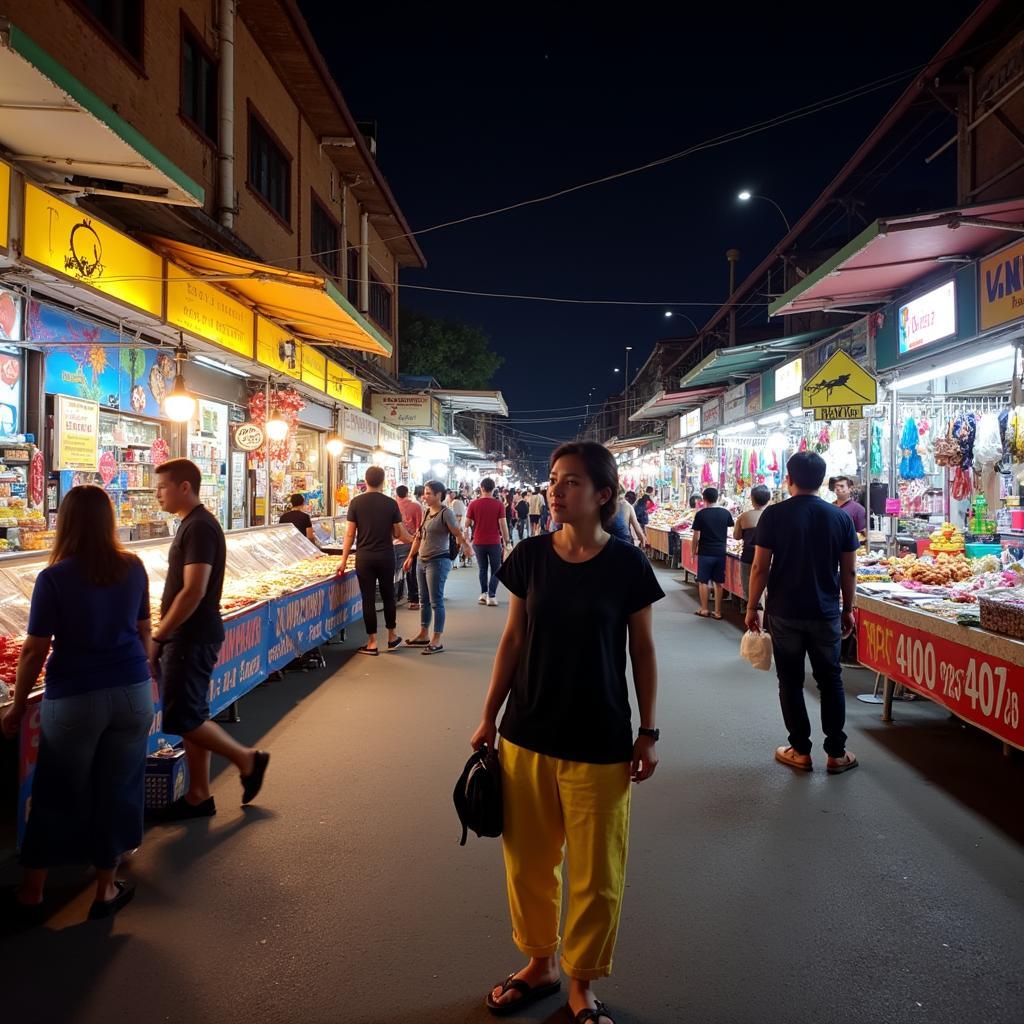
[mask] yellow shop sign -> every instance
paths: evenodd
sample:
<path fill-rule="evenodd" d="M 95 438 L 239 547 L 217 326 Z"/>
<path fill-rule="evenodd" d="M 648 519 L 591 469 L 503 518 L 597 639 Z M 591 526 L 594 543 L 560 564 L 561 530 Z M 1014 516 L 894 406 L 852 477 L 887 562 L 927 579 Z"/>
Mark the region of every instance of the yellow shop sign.
<path fill-rule="evenodd" d="M 363 384 L 356 376 L 335 362 L 327 359 L 326 374 L 326 393 L 330 396 L 358 408 L 362 408 L 363 398 Z"/>
<path fill-rule="evenodd" d="M 302 345 L 293 335 L 261 315 L 257 315 L 257 341 L 256 360 L 262 365 L 297 380 L 302 378 Z"/>
<path fill-rule="evenodd" d="M 982 260 L 979 265 L 979 322 L 982 330 L 987 330 L 1024 317 L 1024 242 L 1019 242 Z"/>
<path fill-rule="evenodd" d="M 313 345 L 305 344 L 302 349 L 301 363 L 302 367 L 301 379 L 306 384 L 322 392 L 326 389 L 326 357 Z"/>
<path fill-rule="evenodd" d="M 167 322 L 188 332 L 247 358 L 252 358 L 254 350 L 254 315 L 251 309 L 212 285 L 169 262 L 167 266 Z"/>
<path fill-rule="evenodd" d="M 25 184 L 24 257 L 34 264 L 89 287 L 158 318 L 162 316 L 164 259 L 155 253 L 76 207 L 61 200 L 30 184 Z"/>
<path fill-rule="evenodd" d="M 6 251 L 9 243 L 9 211 L 10 189 L 10 167 L 0 161 L 0 250 Z"/>

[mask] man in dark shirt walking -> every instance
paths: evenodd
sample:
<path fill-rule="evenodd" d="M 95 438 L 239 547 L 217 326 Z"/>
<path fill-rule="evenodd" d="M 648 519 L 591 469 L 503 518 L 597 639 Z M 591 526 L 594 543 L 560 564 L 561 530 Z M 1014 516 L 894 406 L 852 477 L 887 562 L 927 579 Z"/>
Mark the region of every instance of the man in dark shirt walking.
<path fill-rule="evenodd" d="M 189 790 L 160 814 L 161 821 L 211 816 L 217 812 L 210 790 L 210 755 L 215 752 L 231 760 L 239 769 L 243 787 L 242 804 L 249 803 L 259 793 L 270 758 L 269 753 L 240 745 L 219 726 L 211 721 L 208 697 L 211 676 L 225 636 L 220 611 L 227 548 L 219 521 L 200 502 L 201 473 L 199 467 L 188 459 L 174 459 L 157 466 L 156 496 L 161 508 L 181 518 L 168 554 L 168 569 L 162 598 L 160 622 L 151 636 L 150 658 L 155 677 L 162 682 L 163 732 L 182 736 L 189 767 Z"/>
<path fill-rule="evenodd" d="M 786 480 L 791 498 L 764 510 L 757 525 L 755 558 L 751 574 L 746 627 L 760 633 L 758 605 L 767 584 L 767 607 L 783 717 L 789 733 L 789 746 L 776 748 L 776 761 L 805 772 L 812 770 L 810 727 L 804 699 L 805 656 L 810 658 L 812 672 L 821 694 L 821 713 L 828 772 L 835 775 L 857 766 L 857 758 L 846 748 L 844 691 L 840 663 L 841 638 L 853 632 L 858 539 L 850 516 L 817 496 L 826 472 L 824 459 L 812 452 L 799 452 L 788 460 Z"/>
<path fill-rule="evenodd" d="M 693 522 L 692 551 L 697 560 L 698 570 L 697 576 L 699 587 L 701 607 L 696 614 L 701 617 L 709 617 L 709 587 L 714 586 L 715 619 L 720 620 L 725 577 L 727 548 L 726 543 L 728 532 L 734 523 L 731 513 L 727 509 L 717 506 L 719 491 L 713 487 L 708 487 L 702 492 L 706 507 L 697 512 Z"/>
<path fill-rule="evenodd" d="M 376 594 L 379 587 L 384 607 L 385 625 L 388 631 L 387 650 L 393 651 L 402 645 L 402 638 L 397 635 L 397 608 L 395 588 L 396 562 L 394 543 L 396 539 L 411 545 L 414 539 L 404 528 L 401 510 L 396 500 L 382 493 L 386 475 L 380 466 L 370 466 L 365 473 L 366 491 L 352 499 L 347 512 L 347 526 L 339 572 L 344 572 L 352 547 L 356 546 L 356 571 L 361 593 L 363 615 L 368 641 L 358 652 L 372 656 L 378 656 Z"/>
<path fill-rule="evenodd" d="M 305 510 L 305 496 L 300 493 L 294 493 L 290 499 L 291 509 L 280 516 L 279 523 L 291 523 L 304 536 L 312 542 L 316 541 L 312 520 Z"/>

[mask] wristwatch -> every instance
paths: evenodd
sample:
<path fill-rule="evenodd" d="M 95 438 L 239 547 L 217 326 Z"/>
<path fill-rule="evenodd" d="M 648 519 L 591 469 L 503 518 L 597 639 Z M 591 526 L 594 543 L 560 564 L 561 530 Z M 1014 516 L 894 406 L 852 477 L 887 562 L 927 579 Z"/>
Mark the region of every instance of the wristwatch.
<path fill-rule="evenodd" d="M 651 729 L 642 727 L 638 729 L 638 735 L 648 737 L 652 739 L 656 742 L 660 739 L 660 729 Z"/>

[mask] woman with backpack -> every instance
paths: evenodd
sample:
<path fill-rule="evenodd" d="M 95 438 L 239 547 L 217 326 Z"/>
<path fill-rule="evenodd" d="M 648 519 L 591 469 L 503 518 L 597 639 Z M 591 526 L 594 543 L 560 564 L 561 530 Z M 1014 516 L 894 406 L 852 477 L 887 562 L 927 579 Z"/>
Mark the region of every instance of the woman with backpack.
<path fill-rule="evenodd" d="M 488 993 L 486 1004 L 495 1015 L 514 1014 L 560 990 L 559 948 L 562 870 L 566 872 L 569 897 L 560 965 L 569 976 L 568 1017 L 577 1024 L 614 1024 L 608 1010 L 593 996 L 592 982 L 610 974 L 625 884 L 631 782 L 640 783 L 655 771 L 657 665 L 652 632 L 652 604 L 664 595 L 643 552 L 609 534 L 620 500 L 615 458 L 601 445 L 582 441 L 561 446 L 552 457 L 548 499 L 558 531 L 516 546 L 498 573 L 511 596 L 507 622 L 497 653 L 481 722 L 471 739 L 472 748 L 494 750 L 502 705 L 500 760 L 503 807 L 503 847 L 514 942 L 530 962 Z M 631 660 L 641 722 L 634 741 L 626 676 L 627 652 Z"/>
<path fill-rule="evenodd" d="M 427 507 L 425 517 L 403 566 L 405 572 L 410 571 L 414 560 L 418 555 L 417 574 L 420 597 L 421 629 L 417 636 L 407 641 L 406 646 L 423 647 L 422 655 L 442 653 L 445 621 L 444 589 L 447 578 L 460 547 L 464 555 L 472 553 L 468 541 L 459 527 L 454 510 L 444 505 L 446 490 L 444 484 L 435 479 L 424 484 L 424 497 Z M 433 616 L 433 635 L 429 632 Z"/>

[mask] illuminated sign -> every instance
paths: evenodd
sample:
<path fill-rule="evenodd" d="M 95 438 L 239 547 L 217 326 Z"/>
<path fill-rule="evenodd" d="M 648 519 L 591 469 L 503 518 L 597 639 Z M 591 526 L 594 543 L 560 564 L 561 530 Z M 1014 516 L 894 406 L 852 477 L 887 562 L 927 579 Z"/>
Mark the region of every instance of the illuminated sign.
<path fill-rule="evenodd" d="M 943 285 L 899 307 L 898 316 L 899 356 L 902 356 L 933 343 L 956 334 L 956 311 L 955 282 L 951 280 Z"/>
<path fill-rule="evenodd" d="M 315 347 L 307 343 L 302 346 L 301 361 L 301 380 L 308 385 L 322 392 L 326 389 L 326 357 Z"/>
<path fill-rule="evenodd" d="M 26 260 L 80 284 L 85 285 L 158 318 L 162 315 L 164 262 L 160 256 L 76 207 L 54 197 L 29 183 L 25 185 L 25 194 L 23 254 Z"/>
<path fill-rule="evenodd" d="M 425 429 L 437 429 L 438 416 L 433 406 L 438 405 L 437 400 L 428 395 L 389 393 L 385 394 L 372 394 L 371 399 L 371 410 L 381 421 L 404 428 Z"/>
<path fill-rule="evenodd" d="M 682 428 L 682 432 L 683 436 L 688 436 L 692 434 L 697 433 L 701 430 L 701 409 L 697 408 L 686 414 L 683 419 Z"/>
<path fill-rule="evenodd" d="M 252 310 L 215 287 L 168 262 L 167 267 L 167 322 L 196 336 L 212 342 L 223 348 L 252 359 L 254 348 L 254 316 Z"/>
<path fill-rule="evenodd" d="M 6 251 L 8 246 L 9 228 L 10 167 L 0 162 L 0 249 Z"/>
<path fill-rule="evenodd" d="M 987 330 L 1024 317 L 1024 242 L 1019 242 L 981 261 L 979 265 L 979 322 L 982 330 Z"/>
<path fill-rule="evenodd" d="M 356 407 L 362 407 L 363 397 L 363 384 L 356 376 L 338 364 L 328 359 L 326 363 L 326 386 L 325 390 L 328 395 Z"/>
<path fill-rule="evenodd" d="M 802 381 L 802 359 L 798 358 L 783 365 L 775 370 L 775 400 L 779 401 L 793 396 L 800 392 Z"/>
<path fill-rule="evenodd" d="M 64 396 L 56 396 L 55 401 L 56 456 L 53 469 L 96 472 L 98 468 L 98 434 L 99 406 L 96 402 Z"/>

